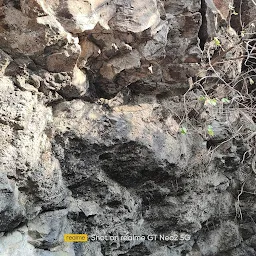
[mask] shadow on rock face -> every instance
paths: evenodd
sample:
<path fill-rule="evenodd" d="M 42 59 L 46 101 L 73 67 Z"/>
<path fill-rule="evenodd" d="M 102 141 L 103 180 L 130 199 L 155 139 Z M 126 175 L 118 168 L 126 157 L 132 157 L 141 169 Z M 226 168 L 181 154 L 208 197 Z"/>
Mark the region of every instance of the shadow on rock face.
<path fill-rule="evenodd" d="M 101 165 L 102 169 L 107 173 L 110 178 L 124 186 L 129 188 L 137 188 L 145 182 L 149 180 L 156 180 L 158 183 L 160 180 L 164 180 L 169 177 L 168 170 L 164 170 L 161 163 L 155 158 L 153 154 L 150 150 L 143 146 L 142 146 L 135 142 L 131 142 L 119 145 L 114 148 L 100 155 L 99 158 Z"/>

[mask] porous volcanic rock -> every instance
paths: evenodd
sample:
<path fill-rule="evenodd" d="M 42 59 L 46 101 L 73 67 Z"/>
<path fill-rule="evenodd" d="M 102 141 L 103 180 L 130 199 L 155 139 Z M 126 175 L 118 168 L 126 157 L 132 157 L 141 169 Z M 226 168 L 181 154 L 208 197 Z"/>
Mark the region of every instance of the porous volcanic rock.
<path fill-rule="evenodd" d="M 255 1 L 181 0 L 86 0 L 0 0 L 0 230 L 0 256 L 229 256 L 256 256 L 255 139 L 255 80 Z M 64 243 L 63 235 L 70 233 L 87 233 L 91 239 L 85 243 Z M 92 239 L 96 237 L 126 236 L 126 239 Z"/>

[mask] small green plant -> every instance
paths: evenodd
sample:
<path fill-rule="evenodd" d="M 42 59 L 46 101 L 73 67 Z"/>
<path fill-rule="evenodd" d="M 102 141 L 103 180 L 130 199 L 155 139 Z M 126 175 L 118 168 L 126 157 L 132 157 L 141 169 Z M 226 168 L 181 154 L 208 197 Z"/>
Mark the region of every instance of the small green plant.
<path fill-rule="evenodd" d="M 249 78 L 250 85 L 253 85 L 255 83 L 253 79 L 251 78 Z"/>
<path fill-rule="evenodd" d="M 209 105 L 216 106 L 217 104 L 217 99 L 213 98 L 213 99 L 206 97 L 202 95 L 197 99 L 200 101 L 206 102 L 205 103 L 205 105 Z"/>
<path fill-rule="evenodd" d="M 226 98 L 222 98 L 221 101 L 225 104 L 229 104 L 230 102 L 230 100 Z"/>
<path fill-rule="evenodd" d="M 214 133 L 213 128 L 210 124 L 209 126 L 208 124 L 207 131 L 210 136 L 214 136 Z"/>
<path fill-rule="evenodd" d="M 220 47 L 221 45 L 220 40 L 216 37 L 214 37 L 213 41 L 214 39 L 214 43 L 215 45 Z"/>
<path fill-rule="evenodd" d="M 206 99 L 206 97 L 202 95 L 197 99 L 200 101 L 205 101 Z"/>
<path fill-rule="evenodd" d="M 213 98 L 214 99 L 207 98 L 205 102 L 205 105 L 209 105 L 216 106 L 217 104 L 217 99 Z"/>
<path fill-rule="evenodd" d="M 181 127 L 180 129 L 180 133 L 184 135 L 188 134 L 187 133 L 187 129 L 185 127 Z"/>

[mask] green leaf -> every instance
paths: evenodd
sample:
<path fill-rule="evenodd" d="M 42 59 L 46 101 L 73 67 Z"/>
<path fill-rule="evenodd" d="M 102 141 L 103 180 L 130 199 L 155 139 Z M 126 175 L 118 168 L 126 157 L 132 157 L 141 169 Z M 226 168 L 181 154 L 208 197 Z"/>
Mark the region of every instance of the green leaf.
<path fill-rule="evenodd" d="M 186 135 L 187 133 L 187 129 L 185 127 L 181 127 L 180 132 L 182 134 Z"/>
<path fill-rule="evenodd" d="M 214 42 L 216 46 L 221 46 L 221 44 L 218 38 L 216 37 L 214 37 Z"/>
<path fill-rule="evenodd" d="M 210 125 L 208 125 L 207 131 L 210 136 L 214 136 L 214 134 L 213 127 Z"/>
<path fill-rule="evenodd" d="M 222 98 L 221 101 L 225 104 L 229 104 L 230 102 L 230 100 L 226 98 Z"/>
<path fill-rule="evenodd" d="M 205 104 L 208 105 L 216 106 L 217 104 L 217 99 L 213 98 L 215 99 L 212 99 L 208 98 L 207 100 L 206 98 Z"/>
<path fill-rule="evenodd" d="M 217 99 L 213 98 L 215 99 L 210 99 L 209 103 L 214 106 L 218 105 L 217 104 Z"/>
<path fill-rule="evenodd" d="M 206 99 L 206 97 L 202 95 L 197 99 L 200 101 L 205 101 Z"/>
<path fill-rule="evenodd" d="M 238 15 L 238 14 L 234 9 L 232 12 L 232 15 Z"/>
<path fill-rule="evenodd" d="M 250 85 L 253 85 L 255 83 L 253 79 L 251 78 L 249 78 Z"/>

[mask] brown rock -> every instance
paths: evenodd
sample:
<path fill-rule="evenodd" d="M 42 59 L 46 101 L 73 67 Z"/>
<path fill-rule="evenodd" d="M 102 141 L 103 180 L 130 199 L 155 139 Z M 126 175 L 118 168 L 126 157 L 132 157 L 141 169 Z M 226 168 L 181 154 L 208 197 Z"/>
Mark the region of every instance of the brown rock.
<path fill-rule="evenodd" d="M 223 19 L 227 20 L 228 16 L 229 18 L 230 12 L 230 7 L 232 7 L 233 6 L 232 1 L 228 0 L 213 0 L 214 3 L 219 12 L 223 18 Z"/>
<path fill-rule="evenodd" d="M 76 61 L 76 59 L 69 55 L 70 54 L 66 51 L 62 52 L 54 53 L 47 57 L 46 62 L 47 67 L 48 71 L 53 72 L 68 72 L 72 71 L 75 65 Z"/>

